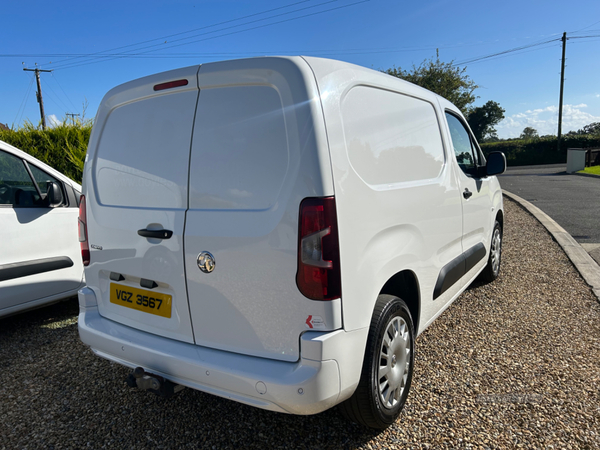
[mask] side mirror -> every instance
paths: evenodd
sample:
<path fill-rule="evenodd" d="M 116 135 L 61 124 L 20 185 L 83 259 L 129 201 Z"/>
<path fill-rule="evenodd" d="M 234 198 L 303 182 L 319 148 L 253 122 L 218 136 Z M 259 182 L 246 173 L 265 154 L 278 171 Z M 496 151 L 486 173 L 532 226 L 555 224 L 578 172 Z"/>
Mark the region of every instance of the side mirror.
<path fill-rule="evenodd" d="M 506 168 L 506 158 L 503 152 L 493 152 L 489 154 L 487 158 L 486 171 L 486 176 L 491 176 L 501 174 L 505 172 Z"/>
<path fill-rule="evenodd" d="M 47 193 L 46 199 L 50 207 L 54 207 L 61 206 L 63 203 L 64 199 L 63 195 L 62 190 L 59 184 L 55 182 L 48 182 Z"/>

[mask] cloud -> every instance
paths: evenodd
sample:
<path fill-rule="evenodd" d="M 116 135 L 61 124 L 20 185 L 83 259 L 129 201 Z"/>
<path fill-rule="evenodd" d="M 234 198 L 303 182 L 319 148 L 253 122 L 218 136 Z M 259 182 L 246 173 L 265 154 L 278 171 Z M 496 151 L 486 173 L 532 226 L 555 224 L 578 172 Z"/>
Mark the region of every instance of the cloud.
<path fill-rule="evenodd" d="M 46 115 L 46 120 L 47 126 L 53 128 L 62 125 L 62 123 L 58 118 L 56 115 L 52 114 L 47 116 Z"/>
<path fill-rule="evenodd" d="M 507 117 L 496 126 L 499 138 L 511 138 L 518 137 L 525 127 L 531 127 L 537 130 L 539 135 L 556 135 L 558 127 L 558 106 L 547 106 L 549 107 L 530 110 L 512 115 Z M 600 117 L 588 113 L 582 110 L 588 106 L 584 103 L 576 105 L 563 105 L 563 115 L 562 132 L 566 133 L 572 130 L 576 131 L 593 122 L 600 122 Z"/>

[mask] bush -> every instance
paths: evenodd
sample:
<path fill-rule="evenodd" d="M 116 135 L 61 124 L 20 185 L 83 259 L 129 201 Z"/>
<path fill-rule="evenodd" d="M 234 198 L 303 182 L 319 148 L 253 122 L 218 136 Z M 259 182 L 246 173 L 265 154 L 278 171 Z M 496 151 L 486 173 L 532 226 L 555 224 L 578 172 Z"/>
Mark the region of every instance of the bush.
<path fill-rule="evenodd" d="M 589 135 L 564 135 L 561 140 L 561 145 L 560 152 L 557 148 L 557 137 L 553 136 L 549 136 L 531 139 L 515 139 L 481 144 L 482 151 L 486 155 L 494 151 L 502 151 L 506 156 L 508 166 L 544 164 L 566 163 L 567 157 L 567 150 L 570 148 L 596 148 L 600 147 L 600 137 Z"/>
<path fill-rule="evenodd" d="M 85 157 L 92 127 L 92 121 L 70 123 L 68 125 L 65 120 L 62 125 L 44 130 L 37 129 L 32 123 L 26 122 L 21 128 L 14 130 L 0 130 L 0 139 L 24 151 L 57 170 L 77 182 L 81 183 Z"/>

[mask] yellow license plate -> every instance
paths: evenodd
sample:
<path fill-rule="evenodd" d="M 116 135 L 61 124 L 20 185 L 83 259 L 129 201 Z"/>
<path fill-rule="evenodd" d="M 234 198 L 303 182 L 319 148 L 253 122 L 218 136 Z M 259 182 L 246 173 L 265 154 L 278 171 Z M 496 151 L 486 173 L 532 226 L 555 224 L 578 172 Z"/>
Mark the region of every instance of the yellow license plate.
<path fill-rule="evenodd" d="M 167 318 L 171 318 L 172 302 L 172 296 L 164 294 L 112 283 L 110 285 L 110 302 L 119 305 L 129 308 Z"/>

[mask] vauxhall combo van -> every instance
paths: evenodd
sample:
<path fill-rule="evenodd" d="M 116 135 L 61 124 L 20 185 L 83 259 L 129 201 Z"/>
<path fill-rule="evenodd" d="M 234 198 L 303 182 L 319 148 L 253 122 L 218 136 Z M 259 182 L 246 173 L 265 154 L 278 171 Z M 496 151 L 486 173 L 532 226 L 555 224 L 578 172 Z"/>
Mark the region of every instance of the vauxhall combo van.
<path fill-rule="evenodd" d="M 203 64 L 141 78 L 109 90 L 99 107 L 86 158 L 79 219 L 80 240 L 87 286 L 79 291 L 79 330 L 82 341 L 97 355 L 133 369 L 127 383 L 167 397 L 186 386 L 260 408 L 292 414 L 315 414 L 337 405 L 347 417 L 369 427 L 384 428 L 396 420 L 407 398 L 413 373 L 415 340 L 478 276 L 490 282 L 499 275 L 503 224 L 503 201 L 496 175 L 505 171 L 505 155 L 493 152 L 486 161 L 461 112 L 445 99 L 414 85 L 382 73 L 338 61 L 306 57 L 266 57 Z"/>

